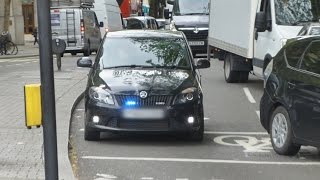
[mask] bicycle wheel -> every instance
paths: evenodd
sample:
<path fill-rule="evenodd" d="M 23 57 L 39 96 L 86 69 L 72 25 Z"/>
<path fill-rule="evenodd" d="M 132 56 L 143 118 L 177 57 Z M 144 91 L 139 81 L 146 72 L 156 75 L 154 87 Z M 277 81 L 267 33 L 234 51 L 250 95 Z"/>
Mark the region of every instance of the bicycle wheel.
<path fill-rule="evenodd" d="M 14 53 L 15 49 L 15 44 L 12 42 L 7 42 L 5 46 L 5 50 L 4 51 L 6 52 L 3 52 L 7 55 L 12 55 Z"/>
<path fill-rule="evenodd" d="M 12 53 L 12 55 L 14 55 L 18 54 L 18 46 L 14 44 L 14 49 Z"/>

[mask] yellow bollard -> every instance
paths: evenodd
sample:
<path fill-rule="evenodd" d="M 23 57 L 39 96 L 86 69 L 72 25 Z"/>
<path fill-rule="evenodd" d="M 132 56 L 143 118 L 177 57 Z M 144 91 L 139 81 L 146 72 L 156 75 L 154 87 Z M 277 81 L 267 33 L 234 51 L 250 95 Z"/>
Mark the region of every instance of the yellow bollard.
<path fill-rule="evenodd" d="M 32 126 L 36 126 L 38 129 L 42 124 L 42 118 L 41 99 L 41 85 L 39 84 L 30 84 L 24 86 L 25 104 L 25 119 L 27 128 L 31 130 Z"/>

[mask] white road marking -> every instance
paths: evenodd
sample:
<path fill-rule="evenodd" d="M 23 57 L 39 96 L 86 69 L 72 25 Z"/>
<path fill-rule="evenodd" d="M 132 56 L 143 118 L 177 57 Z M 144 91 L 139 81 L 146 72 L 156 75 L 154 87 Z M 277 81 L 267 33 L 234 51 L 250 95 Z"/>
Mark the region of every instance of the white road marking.
<path fill-rule="evenodd" d="M 109 179 L 116 179 L 117 177 L 113 175 L 105 174 L 98 174 L 100 173 L 96 174 L 96 176 Z"/>
<path fill-rule="evenodd" d="M 231 146 L 242 147 L 244 148 L 243 152 L 246 153 L 248 152 L 253 153 L 269 153 L 271 149 L 272 150 L 270 138 L 261 138 L 257 139 L 256 137 L 239 135 L 225 135 L 221 136 L 215 137 L 213 141 L 218 144 L 226 146 Z"/>
<path fill-rule="evenodd" d="M 207 121 L 211 119 L 206 117 L 205 116 L 204 121 Z"/>
<path fill-rule="evenodd" d="M 81 132 L 85 131 L 84 130 L 84 128 L 78 130 Z"/>
<path fill-rule="evenodd" d="M 142 177 L 141 180 L 153 180 L 155 178 L 151 177 Z"/>
<path fill-rule="evenodd" d="M 176 180 L 190 180 L 187 178 L 176 178 Z"/>
<path fill-rule="evenodd" d="M 256 102 L 249 89 L 250 88 L 245 87 L 247 88 L 243 88 L 244 91 L 246 96 L 247 96 L 248 99 L 250 103 L 255 104 L 253 103 L 257 103 Z"/>
<path fill-rule="evenodd" d="M 132 161 L 147 161 L 168 162 L 180 162 L 201 163 L 210 163 L 231 164 L 243 164 L 264 165 L 289 165 L 310 166 L 320 166 L 320 162 L 311 162 L 313 161 L 305 162 L 289 162 L 269 161 L 251 161 L 235 160 L 231 160 L 211 159 L 197 159 L 177 158 L 157 158 L 137 157 L 114 157 L 94 156 L 82 156 L 82 159 L 99 160 L 111 160 Z"/>
<path fill-rule="evenodd" d="M 222 135 L 268 135 L 268 133 L 266 132 L 227 132 L 211 131 L 206 131 L 203 133 L 207 134 Z"/>
<path fill-rule="evenodd" d="M 256 113 L 260 121 L 260 111 L 256 111 Z"/>

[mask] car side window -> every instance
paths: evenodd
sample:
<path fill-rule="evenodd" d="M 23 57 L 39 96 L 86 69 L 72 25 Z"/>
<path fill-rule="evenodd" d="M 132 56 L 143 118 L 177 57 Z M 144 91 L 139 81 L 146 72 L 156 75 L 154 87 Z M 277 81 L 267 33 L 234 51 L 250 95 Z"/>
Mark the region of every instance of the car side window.
<path fill-rule="evenodd" d="M 304 70 L 314 73 L 319 74 L 320 76 L 320 41 L 316 41 L 312 43 L 306 51 L 302 60 L 301 65 L 301 69 Z"/>
<path fill-rule="evenodd" d="M 308 46 L 309 42 L 305 42 L 305 41 L 303 42 L 298 42 L 294 44 L 288 46 L 285 51 L 286 55 L 286 59 L 289 65 L 293 67 L 297 67 L 298 63 L 300 60 L 304 52 L 306 47 Z"/>

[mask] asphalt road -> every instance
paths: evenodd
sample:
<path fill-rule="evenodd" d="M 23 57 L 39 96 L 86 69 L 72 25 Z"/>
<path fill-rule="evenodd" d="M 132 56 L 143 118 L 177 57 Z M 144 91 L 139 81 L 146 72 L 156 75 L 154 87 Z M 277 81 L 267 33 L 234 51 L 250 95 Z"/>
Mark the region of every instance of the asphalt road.
<path fill-rule="evenodd" d="M 286 179 L 297 180 L 306 179 L 311 180 L 320 178 L 320 157 L 316 148 L 305 146 L 297 156 L 291 157 L 279 156 L 272 150 L 269 137 L 259 123 L 259 105 L 263 90 L 263 82 L 251 75 L 249 83 L 239 84 L 228 84 L 224 82 L 222 63 L 213 59 L 211 68 L 202 71 L 202 81 L 205 99 L 205 140 L 201 143 L 187 141 L 182 138 L 169 136 L 129 135 L 111 135 L 105 134 L 103 139 L 98 142 L 89 142 L 83 140 L 83 124 L 84 106 L 82 101 L 74 112 L 71 124 L 71 131 L 70 136 L 76 171 L 80 180 L 111 180 L 115 179 L 122 180 L 218 180 L 255 180 Z"/>

